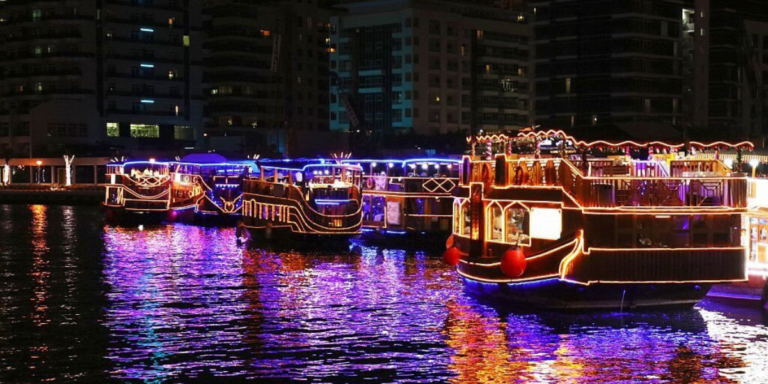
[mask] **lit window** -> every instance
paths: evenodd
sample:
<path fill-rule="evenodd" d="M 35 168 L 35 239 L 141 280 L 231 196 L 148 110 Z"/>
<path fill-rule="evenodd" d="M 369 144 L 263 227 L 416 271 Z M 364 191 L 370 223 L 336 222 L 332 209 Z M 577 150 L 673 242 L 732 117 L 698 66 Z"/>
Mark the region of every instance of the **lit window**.
<path fill-rule="evenodd" d="M 42 11 L 38 9 L 36 9 L 32 11 L 32 17 L 33 21 L 38 21 L 41 19 L 42 15 Z"/>
<path fill-rule="evenodd" d="M 503 236 L 503 218 L 501 208 L 497 206 L 493 206 L 490 211 L 490 216 L 491 224 L 488 229 L 489 231 L 488 238 L 492 240 L 501 241 Z"/>
<path fill-rule="evenodd" d="M 471 213 L 469 209 L 469 204 L 465 204 L 462 208 L 463 226 L 463 235 L 468 236 L 470 236 L 471 230 Z"/>
<path fill-rule="evenodd" d="M 185 35 L 183 38 L 183 44 L 185 47 L 189 47 L 190 45 L 190 37 L 189 35 Z"/>
<path fill-rule="evenodd" d="M 159 138 L 159 126 L 152 124 L 130 124 L 130 137 L 155 138 Z"/>
<path fill-rule="evenodd" d="M 107 133 L 107 137 L 119 137 L 119 124 L 115 122 L 107 122 L 106 125 Z"/>
<path fill-rule="evenodd" d="M 517 244 L 527 244 L 531 241 L 526 233 L 524 225 L 525 223 L 525 217 L 526 211 L 523 209 L 515 208 L 511 208 L 506 211 L 506 242 Z"/>
<path fill-rule="evenodd" d="M 190 126 L 182 125 L 174 125 L 174 140 L 194 140 L 193 134 L 193 130 Z"/>

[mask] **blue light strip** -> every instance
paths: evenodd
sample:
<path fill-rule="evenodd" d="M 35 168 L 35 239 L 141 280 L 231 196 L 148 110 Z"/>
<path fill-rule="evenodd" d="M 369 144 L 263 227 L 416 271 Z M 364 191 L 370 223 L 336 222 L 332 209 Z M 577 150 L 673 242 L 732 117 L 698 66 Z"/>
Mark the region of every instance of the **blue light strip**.
<path fill-rule="evenodd" d="M 316 199 L 315 202 L 318 205 L 337 205 L 345 203 L 347 203 L 351 200 L 330 199 Z"/>
<path fill-rule="evenodd" d="M 172 163 L 167 162 L 163 162 L 137 161 L 132 161 L 128 162 L 122 163 L 123 166 L 136 164 L 140 164 L 159 165 L 168 166 Z"/>
<path fill-rule="evenodd" d="M 559 278 L 550 278 L 541 280 L 537 280 L 521 282 L 499 283 L 495 283 L 483 282 L 473 279 L 469 277 L 463 277 L 464 282 L 469 283 L 480 285 L 498 286 L 502 284 L 507 285 L 545 285 L 551 283 L 555 283 L 561 281 Z"/>

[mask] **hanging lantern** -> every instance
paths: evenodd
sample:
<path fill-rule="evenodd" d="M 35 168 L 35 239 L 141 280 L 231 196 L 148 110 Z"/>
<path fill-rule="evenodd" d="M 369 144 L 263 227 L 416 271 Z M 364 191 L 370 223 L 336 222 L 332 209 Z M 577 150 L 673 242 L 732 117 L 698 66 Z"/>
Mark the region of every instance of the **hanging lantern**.
<path fill-rule="evenodd" d="M 522 251 L 519 247 L 515 246 L 504 253 L 502 257 L 500 265 L 502 271 L 506 276 L 514 278 L 519 277 L 524 273 L 527 265 L 527 261 Z"/>
<path fill-rule="evenodd" d="M 460 260 L 460 251 L 454 246 L 449 248 L 444 252 L 443 259 L 445 263 L 451 266 L 457 266 Z"/>
<path fill-rule="evenodd" d="M 450 235 L 446 241 L 446 249 L 449 249 L 453 247 L 455 243 L 455 240 L 454 235 Z"/>

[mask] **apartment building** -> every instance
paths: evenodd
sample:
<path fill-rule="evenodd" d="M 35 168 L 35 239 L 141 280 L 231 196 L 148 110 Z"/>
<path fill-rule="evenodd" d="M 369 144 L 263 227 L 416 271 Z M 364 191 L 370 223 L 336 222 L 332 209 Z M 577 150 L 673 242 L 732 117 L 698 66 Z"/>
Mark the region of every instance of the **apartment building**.
<path fill-rule="evenodd" d="M 529 63 L 531 31 L 523 12 L 458 2 L 397 0 L 354 2 L 342 5 L 343 14 L 332 17 L 330 70 L 332 77 L 330 93 L 330 130 L 358 132 L 374 137 L 408 132 L 429 135 L 460 131 L 467 132 L 512 130 L 529 125 Z"/>
<path fill-rule="evenodd" d="M 8 156 L 49 156 L 69 152 L 107 152 L 111 149 L 160 151 L 194 147 L 202 139 L 201 45 L 202 41 L 199 2 L 186 0 L 20 1 L 11 0 L 0 3 L 0 82 L 0 151 Z"/>

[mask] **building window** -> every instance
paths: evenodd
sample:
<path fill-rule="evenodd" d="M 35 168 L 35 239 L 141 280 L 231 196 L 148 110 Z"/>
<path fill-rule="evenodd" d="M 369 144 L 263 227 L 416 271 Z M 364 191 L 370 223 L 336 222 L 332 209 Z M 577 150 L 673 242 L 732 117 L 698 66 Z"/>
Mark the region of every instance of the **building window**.
<path fill-rule="evenodd" d="M 37 21 L 41 20 L 42 15 L 42 11 L 38 9 L 36 9 L 32 11 L 32 17 L 33 21 Z"/>
<path fill-rule="evenodd" d="M 106 122 L 107 137 L 119 137 L 119 124 L 115 122 L 108 122 L 107 124 Z"/>
<path fill-rule="evenodd" d="M 182 125 L 174 125 L 174 140 L 194 140 L 193 130 L 190 126 Z"/>
<path fill-rule="evenodd" d="M 154 124 L 130 124 L 130 137 L 151 138 L 159 138 L 159 126 Z"/>

